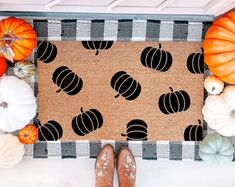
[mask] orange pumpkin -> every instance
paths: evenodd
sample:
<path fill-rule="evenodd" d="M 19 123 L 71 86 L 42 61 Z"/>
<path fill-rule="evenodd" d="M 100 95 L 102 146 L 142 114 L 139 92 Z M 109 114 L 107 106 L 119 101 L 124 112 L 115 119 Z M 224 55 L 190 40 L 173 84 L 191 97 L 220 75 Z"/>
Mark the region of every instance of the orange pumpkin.
<path fill-rule="evenodd" d="M 8 67 L 6 59 L 2 57 L 0 57 L 0 77 L 5 73 L 7 72 Z"/>
<path fill-rule="evenodd" d="M 205 62 L 208 66 L 211 72 L 213 73 L 225 82 L 231 84 L 235 84 L 235 11 L 231 11 L 216 20 L 210 28 L 209 28 L 207 34 L 206 32 L 205 40 L 203 44 L 204 50 L 204 54 Z"/>
<path fill-rule="evenodd" d="M 27 125 L 22 129 L 19 132 L 18 137 L 21 143 L 22 142 L 24 144 L 34 144 L 38 139 L 38 129 L 34 124 L 31 124 Z"/>
<path fill-rule="evenodd" d="M 20 60 L 24 60 L 29 57 L 32 53 L 34 48 L 36 48 L 37 42 L 37 36 L 35 31 L 32 26 L 23 19 L 16 18 L 12 17 L 9 17 L 9 18 L 1 20 L 0 23 L 0 43 L 1 51 L 3 55 L 6 58 L 11 61 L 16 60 L 16 61 Z"/>

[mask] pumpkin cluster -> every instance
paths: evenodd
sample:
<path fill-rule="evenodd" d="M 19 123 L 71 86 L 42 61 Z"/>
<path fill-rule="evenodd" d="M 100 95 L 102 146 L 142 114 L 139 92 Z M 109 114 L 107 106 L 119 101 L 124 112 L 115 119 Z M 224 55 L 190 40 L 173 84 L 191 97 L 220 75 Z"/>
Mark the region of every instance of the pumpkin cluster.
<path fill-rule="evenodd" d="M 210 95 L 206 98 L 204 107 L 203 107 L 202 111 L 205 120 L 210 128 L 214 129 L 220 134 L 224 136 L 231 136 L 235 135 L 235 130 L 234 126 L 235 122 L 235 102 L 234 104 L 235 96 L 235 86 L 231 85 L 227 85 L 224 89 L 224 82 L 231 84 L 235 84 L 235 53 L 234 55 L 235 41 L 234 39 L 235 35 L 235 11 L 231 11 L 217 19 L 209 29 L 206 35 L 205 40 L 203 44 L 204 48 L 205 62 L 208 66 L 209 70 L 215 75 L 208 76 L 205 80 L 204 83 L 205 88 Z"/>
<path fill-rule="evenodd" d="M 1 112 L 0 117 L 1 121 L 0 125 L 0 129 L 4 131 L 4 133 L 0 135 L 0 145 L 1 149 L 0 154 L 0 168 L 9 168 L 21 161 L 25 152 L 24 144 L 34 144 L 38 139 L 38 129 L 33 125 L 27 125 L 36 114 L 36 99 L 33 91 L 28 83 L 23 79 L 34 75 L 35 71 L 35 65 L 28 60 L 37 44 L 37 36 L 35 31 L 32 26 L 23 19 L 11 17 L 5 19 L 0 20 L 0 78 L 0 108 Z M 13 72 L 16 76 L 5 75 L 9 66 L 13 67 Z M 10 133 L 19 130 L 18 137 Z"/>
<path fill-rule="evenodd" d="M 10 17 L 5 19 L 0 20 L 0 39 L 1 37 L 0 46 L 0 77 L 4 75 L 7 71 L 8 67 L 8 65 L 7 61 L 11 61 L 13 63 L 18 62 L 24 64 L 26 64 L 21 67 L 18 67 L 22 65 L 16 64 L 15 65 L 14 72 L 17 77 L 22 78 L 30 77 L 35 71 L 31 69 L 29 70 L 27 69 L 28 65 L 26 65 L 28 61 L 27 59 L 30 57 L 37 45 L 37 36 L 35 31 L 33 27 L 23 19 L 12 17 Z"/>
<path fill-rule="evenodd" d="M 208 66 L 211 72 L 225 82 L 231 84 L 235 84 L 235 55 L 234 51 L 235 47 L 235 11 L 231 11 L 214 21 L 212 26 L 211 26 L 206 34 L 204 43 L 203 43 L 205 59 L 205 62 Z"/>
<path fill-rule="evenodd" d="M 199 145 L 199 156 L 206 162 L 213 164 L 220 164 L 233 161 L 234 148 L 231 142 L 228 138 L 220 136 L 219 134 L 226 136 L 235 136 L 235 126 L 234 128 L 235 120 L 235 86 L 230 84 L 235 84 L 235 56 L 234 52 L 235 44 L 235 11 L 231 11 L 217 19 L 209 29 L 206 35 L 203 45 L 204 49 L 205 61 L 209 69 L 214 75 L 207 76 L 204 82 L 204 86 L 209 95 L 206 99 L 202 111 L 205 120 L 210 128 L 215 130 L 218 134 L 207 135 Z M 224 89 L 224 81 L 228 84 Z"/>
<path fill-rule="evenodd" d="M 58 122 L 51 120 L 44 124 L 37 127 L 33 124 L 28 124 L 31 119 L 36 115 L 36 100 L 31 88 L 23 79 L 31 76 L 35 74 L 35 65 L 27 60 L 37 46 L 37 58 L 45 63 L 49 63 L 53 62 L 57 55 L 57 49 L 55 45 L 47 41 L 41 41 L 37 42 L 37 36 L 35 31 L 32 26 L 23 19 L 11 17 L 0 21 L 0 78 L 0 87 L 1 85 L 0 95 L 1 101 L 0 106 L 3 114 L 1 117 L 0 129 L 9 132 L 19 130 L 18 140 L 15 136 L 10 134 L 0 135 L 0 145 L 7 145 L 7 154 L 0 154 L 0 167 L 4 168 L 12 166 L 20 161 L 24 153 L 24 148 L 22 144 L 34 144 L 38 139 L 42 141 L 55 141 L 60 139 L 63 135 L 63 128 Z M 205 88 L 211 95 L 206 98 L 205 104 L 202 110 L 205 120 L 211 128 L 215 130 L 224 136 L 230 136 L 235 135 L 235 86 L 230 85 L 225 87 L 223 81 L 230 84 L 235 84 L 235 11 L 231 11 L 215 21 L 206 34 L 202 52 L 189 55 L 187 61 L 187 68 L 190 73 L 197 74 L 204 72 L 204 60 L 210 70 L 214 75 L 205 79 Z M 118 93 L 115 98 L 122 96 L 128 103 L 140 97 L 142 89 L 141 83 L 125 71 L 121 70 L 114 74 L 111 80 L 111 87 Z M 162 94 L 158 99 L 157 105 L 160 111 L 165 115 L 170 115 L 188 110 L 191 104 L 191 99 L 186 90 L 179 90 L 175 91 L 170 87 L 171 92 Z M 171 53 L 162 49 L 162 45 L 160 43 L 158 48 L 152 47 L 148 47 L 143 50 L 140 57 L 140 61 L 144 68 L 148 68 L 155 71 L 164 72 L 169 70 L 173 64 L 173 61 Z M 84 136 L 102 127 L 104 122 L 104 117 L 100 111 L 96 109 L 92 109 L 85 111 L 81 108 L 81 112 L 71 120 L 71 124 L 73 131 L 80 136 Z M 65 66 L 61 66 L 56 69 L 51 77 L 53 81 L 59 88 L 58 92 L 63 91 L 69 96 L 78 94 L 82 91 L 83 85 L 83 79 L 72 70 Z M 199 146 L 200 148 L 199 155 L 206 160 L 215 154 L 219 154 L 225 160 L 233 160 L 234 149 L 230 142 L 225 138 L 217 135 L 210 135 Z M 146 122 L 141 119 L 133 119 L 126 124 L 126 133 L 120 134 L 130 140 L 148 140 L 148 126 Z M 187 141 L 201 141 L 203 137 L 203 127 L 199 119 L 199 124 L 188 125 L 184 132 L 184 139 Z M 82 41 L 82 45 L 86 49 L 95 51 L 95 55 L 99 54 L 101 50 L 109 50 L 113 45 L 113 41 Z M 14 74 L 18 77 L 12 76 L 4 76 L 8 68 L 7 60 L 14 63 Z M 219 145 L 225 144 L 228 148 L 224 150 Z M 17 97 L 20 102 L 16 102 L 15 95 L 15 90 L 17 90 Z M 11 109 L 12 113 L 6 113 Z M 207 148 L 209 144 L 211 148 Z M 14 145 L 15 149 L 11 149 Z"/>

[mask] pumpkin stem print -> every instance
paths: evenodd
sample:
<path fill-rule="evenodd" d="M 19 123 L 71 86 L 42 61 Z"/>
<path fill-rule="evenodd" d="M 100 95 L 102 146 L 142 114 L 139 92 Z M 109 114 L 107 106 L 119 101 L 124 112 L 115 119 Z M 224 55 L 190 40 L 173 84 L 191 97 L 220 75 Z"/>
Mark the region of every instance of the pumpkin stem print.
<path fill-rule="evenodd" d="M 127 140 L 139 140 L 137 141 L 143 140 L 147 140 L 148 130 L 147 131 L 148 126 L 147 125 L 143 120 L 139 119 L 135 119 L 131 121 L 127 124 L 127 129 L 125 134 L 123 133 L 121 133 L 121 136 L 126 137 L 127 137 Z"/>
<path fill-rule="evenodd" d="M 140 59 L 143 66 L 159 71 L 164 72 L 168 70 L 169 70 L 172 65 L 172 55 L 168 52 L 161 49 L 161 45 L 159 42 L 159 48 L 150 47 L 146 47 L 142 52 Z"/>
<path fill-rule="evenodd" d="M 198 121 L 199 125 L 191 125 L 187 126 L 184 132 L 184 137 L 185 141 L 202 141 L 203 139 L 203 128 L 201 122 L 201 121 L 199 118 Z"/>
<path fill-rule="evenodd" d="M 172 87 L 170 87 L 168 88 L 172 91 L 170 93 L 164 94 L 161 95 L 158 102 L 159 110 L 160 108 L 161 112 L 168 115 L 168 114 L 180 112 L 188 110 L 188 109 L 190 106 L 191 102 L 189 94 L 186 91 L 182 90 L 178 91 L 174 91 Z"/>
<path fill-rule="evenodd" d="M 51 120 L 46 123 L 47 124 L 41 125 L 40 123 L 38 124 L 39 132 L 39 140 L 42 141 L 55 141 L 59 140 L 62 136 L 63 134 L 63 130 L 60 124 L 57 122 L 53 120 Z"/>
<path fill-rule="evenodd" d="M 100 50 L 106 50 L 111 48 L 113 44 L 113 41 L 82 41 L 82 43 L 83 47 L 84 47 L 89 50 L 96 50 L 95 56 L 96 55 L 98 55 Z"/>
<path fill-rule="evenodd" d="M 121 95 L 122 96 L 127 100 L 133 100 L 137 98 L 140 95 L 141 91 L 141 85 L 133 78 L 130 75 L 123 71 L 118 71 L 120 72 L 115 73 L 112 78 L 111 81 L 111 86 L 114 90 L 118 92 L 119 93 L 115 96 L 113 97 L 117 98 Z"/>
<path fill-rule="evenodd" d="M 75 95 L 80 92 L 83 86 L 83 82 L 81 78 L 71 70 L 67 67 L 66 66 L 62 66 L 58 68 L 57 68 L 53 74 L 53 75 L 52 79 L 55 84 L 59 87 L 59 90 L 55 91 L 58 93 L 62 90 L 68 94 L 69 95 Z"/>
<path fill-rule="evenodd" d="M 187 63 L 187 67 L 190 72 L 194 74 L 200 74 L 204 73 L 204 51 L 202 47 L 201 49 L 201 53 L 193 53 L 188 56 Z"/>
<path fill-rule="evenodd" d="M 91 109 L 85 112 L 84 113 L 83 108 L 81 108 L 81 114 L 78 114 L 80 115 L 74 117 L 72 121 L 72 126 L 73 130 L 77 135 L 81 136 L 85 136 L 85 135 L 90 133 L 102 127 L 103 123 L 103 117 L 101 113 L 97 110 L 95 109 Z"/>

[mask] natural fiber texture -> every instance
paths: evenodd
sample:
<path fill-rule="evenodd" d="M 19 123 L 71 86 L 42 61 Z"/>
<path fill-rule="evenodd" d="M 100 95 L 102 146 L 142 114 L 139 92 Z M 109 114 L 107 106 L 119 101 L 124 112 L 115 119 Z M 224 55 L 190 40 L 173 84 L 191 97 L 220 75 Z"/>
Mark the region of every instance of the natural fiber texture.
<path fill-rule="evenodd" d="M 203 87 L 204 74 L 192 74 L 187 67 L 187 59 L 190 54 L 200 52 L 201 43 L 191 42 L 162 42 L 162 50 L 167 51 L 171 54 L 173 60 L 170 69 L 165 72 L 160 72 L 143 66 L 140 59 L 142 51 L 147 47 L 154 47 L 158 48 L 158 42 L 114 42 L 110 49 L 100 50 L 97 56 L 95 51 L 86 49 L 81 42 L 71 41 L 62 41 L 58 42 L 52 42 L 57 48 L 58 54 L 53 62 L 46 64 L 39 60 L 38 65 L 39 104 L 39 118 L 42 125 L 50 120 L 54 120 L 60 123 L 63 128 L 63 133 L 62 140 L 103 140 L 107 139 L 118 140 L 126 140 L 126 137 L 121 136 L 121 133 L 126 133 L 127 124 L 134 119 L 142 119 L 148 126 L 147 140 L 184 140 L 183 136 L 185 128 L 190 125 L 197 125 L 197 120 L 202 118 L 201 110 L 204 98 Z M 73 131 L 71 123 L 73 118 L 79 115 L 81 107 L 86 111 L 92 109 L 98 110 L 102 115 L 104 123 L 101 127 L 83 136 L 79 136 Z M 191 103 L 188 109 L 184 111 L 167 115 L 161 112 L 158 103 L 160 97 L 164 94 L 170 93 L 169 87 L 173 87 L 174 91 L 184 90 L 190 97 Z M 125 71 L 141 85 L 141 91 L 139 95 L 136 99 L 129 101 L 121 96 L 114 98 L 117 93 L 111 86 L 111 78 L 119 71 Z M 61 66 L 66 66 L 79 76 L 83 81 L 83 85 L 80 91 L 75 95 L 68 95 L 65 91 L 55 92 L 60 88 L 52 81 L 52 76 L 56 69 Z"/>

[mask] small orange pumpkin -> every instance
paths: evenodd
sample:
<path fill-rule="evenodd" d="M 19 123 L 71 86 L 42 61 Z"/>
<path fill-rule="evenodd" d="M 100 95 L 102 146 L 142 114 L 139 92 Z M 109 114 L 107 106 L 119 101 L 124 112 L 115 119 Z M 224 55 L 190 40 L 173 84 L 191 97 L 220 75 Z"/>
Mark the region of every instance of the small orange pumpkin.
<path fill-rule="evenodd" d="M 2 57 L 0 57 L 0 77 L 5 73 L 7 72 L 8 67 L 6 59 Z"/>
<path fill-rule="evenodd" d="M 0 44 L 2 55 L 9 60 L 13 62 L 13 60 L 20 61 L 20 60 L 24 60 L 29 57 L 32 53 L 34 48 L 36 48 L 37 44 L 37 36 L 35 31 L 32 26 L 23 19 L 21 19 L 13 17 L 9 17 L 9 18 L 1 20 L 0 23 Z"/>
<path fill-rule="evenodd" d="M 22 142 L 24 144 L 34 144 L 38 139 L 38 129 L 34 124 L 31 124 L 27 125 L 22 129 L 19 132 L 18 137 L 21 143 Z"/>
<path fill-rule="evenodd" d="M 216 20 L 210 28 L 206 34 L 204 44 L 203 43 L 204 50 L 204 54 L 205 62 L 208 66 L 211 72 L 217 76 L 222 80 L 227 83 L 231 84 L 235 84 L 235 11 L 231 11 Z"/>

